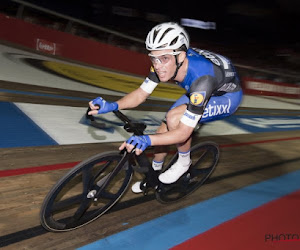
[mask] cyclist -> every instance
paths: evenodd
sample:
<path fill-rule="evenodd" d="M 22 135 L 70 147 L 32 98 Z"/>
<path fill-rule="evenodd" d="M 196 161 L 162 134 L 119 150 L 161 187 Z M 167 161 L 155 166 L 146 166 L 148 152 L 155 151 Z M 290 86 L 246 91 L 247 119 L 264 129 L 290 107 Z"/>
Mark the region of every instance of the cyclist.
<path fill-rule="evenodd" d="M 121 98 L 115 102 L 107 102 L 103 98 L 99 97 L 89 102 L 91 115 L 106 113 L 118 109 L 127 109 L 135 107 L 144 102 L 149 96 L 160 82 L 174 81 L 187 91 L 186 93 L 176 101 L 167 113 L 165 119 L 157 130 L 156 134 L 139 136 L 132 136 L 120 146 L 120 150 L 125 148 L 130 152 L 136 146 L 135 153 L 138 155 L 149 146 L 156 146 L 152 166 L 155 171 L 161 171 L 166 154 L 163 149 L 163 146 L 176 144 L 179 155 L 177 162 L 167 170 L 159 175 L 159 180 L 163 183 L 168 184 L 176 182 L 189 168 L 191 164 L 190 154 L 191 140 L 191 136 L 194 129 L 199 122 L 203 123 L 223 118 L 230 115 L 236 111 L 242 99 L 242 92 L 238 76 L 230 60 L 224 56 L 208 51 L 196 48 L 189 48 L 189 37 L 185 29 L 176 23 L 168 22 L 155 26 L 148 34 L 145 42 L 147 50 L 151 52 L 148 55 L 152 63 L 152 66 L 149 74 L 139 88 Z M 132 186 L 132 191 L 137 193 L 141 192 L 139 181 Z M 101 105 L 99 111 L 96 104 Z"/>

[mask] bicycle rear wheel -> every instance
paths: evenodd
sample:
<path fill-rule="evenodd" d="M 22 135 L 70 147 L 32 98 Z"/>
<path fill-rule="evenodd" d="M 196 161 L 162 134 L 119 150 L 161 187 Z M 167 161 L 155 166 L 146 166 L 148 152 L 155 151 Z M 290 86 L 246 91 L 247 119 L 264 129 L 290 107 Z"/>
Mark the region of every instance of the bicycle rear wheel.
<path fill-rule="evenodd" d="M 40 213 L 40 220 L 43 227 L 49 231 L 68 231 L 76 229 L 85 225 L 93 221 L 102 215 L 112 207 L 121 197 L 128 186 L 132 176 L 133 171 L 127 160 L 120 163 L 123 156 L 118 152 L 109 152 L 96 155 L 80 163 L 72 169 L 54 185 L 46 197 L 42 205 Z M 98 193 L 100 195 L 94 196 Z"/>
<path fill-rule="evenodd" d="M 202 185 L 203 185 L 215 169 L 219 158 L 219 148 L 217 144 L 213 142 L 204 142 L 196 145 L 191 148 L 191 156 L 192 164 L 188 172 L 183 175 L 178 181 L 172 184 L 163 184 L 162 182 L 156 191 L 156 198 L 160 203 L 166 203 L 173 202 L 185 197 L 190 194 Z M 169 163 L 166 169 L 170 168 L 177 160 L 178 156 L 177 152 L 172 158 Z"/>

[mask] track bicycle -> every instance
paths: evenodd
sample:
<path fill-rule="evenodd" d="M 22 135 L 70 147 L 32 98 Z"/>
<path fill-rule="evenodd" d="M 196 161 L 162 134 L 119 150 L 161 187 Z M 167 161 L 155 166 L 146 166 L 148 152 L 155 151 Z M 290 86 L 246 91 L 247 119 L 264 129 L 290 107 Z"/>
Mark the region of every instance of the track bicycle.
<path fill-rule="evenodd" d="M 163 184 L 158 179 L 159 172 L 153 170 L 147 153 L 149 149 L 145 150 L 141 155 L 137 156 L 134 151 L 128 153 L 125 149 L 122 151 L 113 151 L 101 153 L 91 157 L 79 163 L 68 172 L 54 185 L 45 198 L 42 205 L 40 213 L 40 220 L 41 224 L 46 230 L 54 232 L 70 231 L 81 227 L 97 219 L 111 209 L 120 199 L 124 194 L 132 180 L 133 172 L 136 171 L 142 174 L 145 178 L 141 181 L 140 188 L 146 196 L 151 189 L 155 192 L 155 198 L 162 203 L 168 203 L 177 201 L 185 197 L 190 194 L 205 183 L 216 167 L 219 157 L 219 148 L 217 144 L 213 142 L 207 141 L 194 145 L 191 149 L 191 154 L 192 164 L 188 171 L 174 183 L 170 184 Z M 139 122 L 134 122 L 120 111 L 113 111 L 116 116 L 124 123 L 124 130 L 135 135 L 143 135 L 146 128 L 146 124 Z M 163 171 L 169 168 L 176 162 L 178 155 L 177 151 L 173 151 L 166 159 L 167 164 L 164 166 Z M 93 116 L 88 115 L 89 108 L 85 116 L 97 127 L 97 124 Z"/>

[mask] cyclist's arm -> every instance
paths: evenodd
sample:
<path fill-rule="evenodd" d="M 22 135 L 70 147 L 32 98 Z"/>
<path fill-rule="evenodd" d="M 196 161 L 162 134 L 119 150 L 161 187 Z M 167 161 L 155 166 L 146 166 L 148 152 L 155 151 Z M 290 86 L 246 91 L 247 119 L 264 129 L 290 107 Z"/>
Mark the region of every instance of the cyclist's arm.
<path fill-rule="evenodd" d="M 88 115 L 95 115 L 99 113 L 106 113 L 116 109 L 127 109 L 134 108 L 138 106 L 146 100 L 151 94 L 158 84 L 159 80 L 152 66 L 149 73 L 149 74 L 139 88 L 129 93 L 117 101 L 113 103 L 106 102 L 102 97 L 100 101 L 106 104 L 106 108 L 107 109 L 102 112 L 98 112 L 99 107 L 101 105 L 97 103 L 99 106 L 95 106 L 96 105 L 92 102 L 95 100 L 90 101 L 89 104 L 91 110 Z"/>
<path fill-rule="evenodd" d="M 185 123 L 180 122 L 180 123 L 176 129 L 165 133 L 151 135 L 147 135 L 149 139 L 147 142 L 148 144 L 145 146 L 149 146 L 151 143 L 151 146 L 170 145 L 181 143 L 185 142 L 191 135 L 194 129 L 195 128 L 190 126 L 183 124 Z M 125 141 L 119 148 L 119 150 L 123 150 L 126 146 L 127 151 L 130 152 L 133 150 L 135 144 L 132 144 L 132 142 Z M 142 153 L 143 149 L 137 148 L 136 150 L 136 154 L 138 155 Z M 142 141 L 145 142 L 145 140 Z"/>
<path fill-rule="evenodd" d="M 128 109 L 133 108 L 138 106 L 142 103 L 148 98 L 150 94 L 145 91 L 140 87 L 139 88 L 129 93 L 117 101 L 118 105 L 119 105 L 119 109 Z"/>
<path fill-rule="evenodd" d="M 123 97 L 117 101 L 112 103 L 110 102 L 106 102 L 103 98 L 99 97 L 89 102 L 89 105 L 91 109 L 88 114 L 91 115 L 96 115 L 101 113 L 105 113 L 118 109 L 128 109 L 133 108 L 138 106 L 146 100 L 150 95 L 154 89 L 157 85 L 158 84 L 147 80 L 149 78 L 146 78 L 146 79 L 139 88 L 127 94 Z M 102 110 L 102 112 L 97 112 L 99 111 L 99 107 L 104 105 L 105 106 L 106 104 L 106 110 Z M 99 106 L 95 105 L 98 104 Z"/>
<path fill-rule="evenodd" d="M 126 109 L 133 108 L 139 105 L 145 101 L 151 94 L 159 83 L 159 80 L 153 68 L 151 66 L 149 74 L 139 88 L 128 94 L 119 100 L 117 102 L 119 106 L 119 109 Z"/>

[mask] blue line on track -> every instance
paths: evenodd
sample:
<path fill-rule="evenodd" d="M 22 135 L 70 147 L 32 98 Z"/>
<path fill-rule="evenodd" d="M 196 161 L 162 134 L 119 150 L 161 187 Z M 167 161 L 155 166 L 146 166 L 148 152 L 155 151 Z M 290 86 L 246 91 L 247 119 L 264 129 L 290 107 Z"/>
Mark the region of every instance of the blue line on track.
<path fill-rule="evenodd" d="M 175 246 L 210 229 L 264 204 L 300 189 L 300 170 L 290 173 L 236 190 L 202 202 L 186 208 L 176 211 L 110 236 L 80 248 L 80 250 L 106 249 L 113 250 L 117 249 L 144 250 L 161 249 L 165 250 Z"/>

